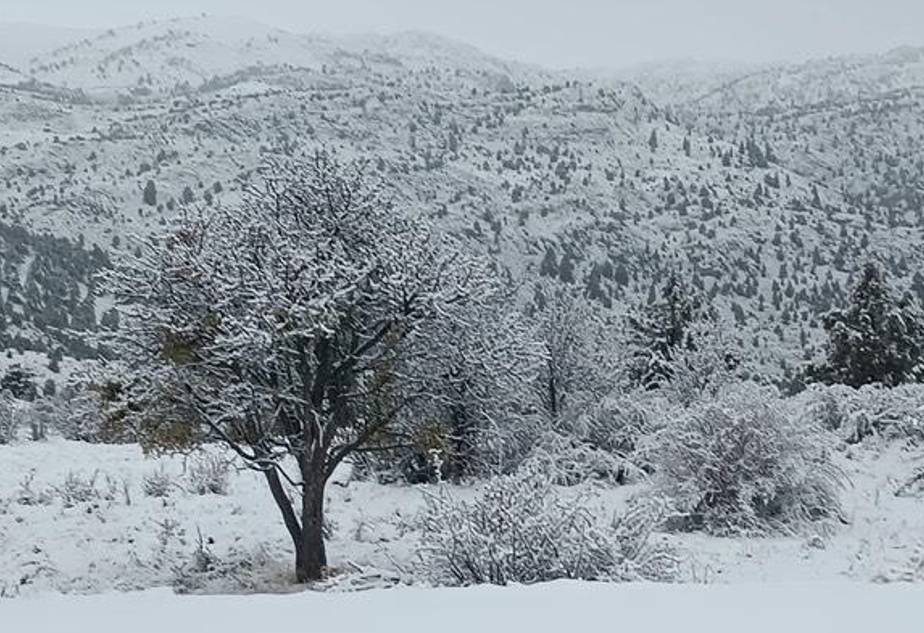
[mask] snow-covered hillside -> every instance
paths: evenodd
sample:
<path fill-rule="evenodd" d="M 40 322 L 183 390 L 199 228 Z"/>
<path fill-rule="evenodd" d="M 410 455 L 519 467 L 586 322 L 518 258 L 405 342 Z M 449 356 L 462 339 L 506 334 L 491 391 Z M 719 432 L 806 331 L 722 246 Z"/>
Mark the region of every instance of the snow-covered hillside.
<path fill-rule="evenodd" d="M 550 71 L 496 58 L 465 44 L 421 32 L 341 36 L 295 33 L 249 21 L 203 15 L 89 32 L 0 25 L 0 627 L 3 631 L 188 629 L 365 631 L 626 629 L 632 631 L 912 631 L 924 620 L 924 275 L 924 48 L 774 65 L 662 63 L 622 71 Z"/>
<path fill-rule="evenodd" d="M 424 214 L 494 258 L 518 282 L 534 280 L 538 273 L 563 279 L 609 307 L 646 297 L 668 268 L 684 267 L 696 285 L 713 297 L 767 375 L 781 377 L 818 352 L 821 313 L 842 303 L 855 270 L 868 258 L 882 261 L 899 286 L 924 296 L 920 242 L 923 170 L 916 151 L 921 133 L 921 57 L 918 49 L 759 68 L 689 64 L 631 70 L 621 75 L 642 87 L 595 72 L 553 73 L 493 58 L 465 45 L 421 33 L 340 37 L 295 34 L 236 19 L 202 17 L 132 25 L 57 43 L 27 63 L 0 72 L 0 220 L 113 251 L 130 235 L 158 230 L 181 206 L 232 204 L 267 154 L 297 154 L 322 144 L 367 157 L 399 194 L 407 212 Z M 56 334 L 40 325 L 31 347 L 44 352 L 58 344 Z"/>
<path fill-rule="evenodd" d="M 783 380 L 820 352 L 822 313 L 843 304 L 857 269 L 869 258 L 881 262 L 897 287 L 923 298 L 924 165 L 918 156 L 922 133 L 921 55 L 918 49 L 756 68 L 687 64 L 637 69 L 616 79 L 594 72 L 554 73 L 496 59 L 466 45 L 421 33 L 339 37 L 296 34 L 237 19 L 199 17 L 141 24 L 94 33 L 51 32 L 33 37 L 28 59 L 0 66 L 0 246 L 5 258 L 0 284 L 3 344 L 18 351 L 82 357 L 97 355 L 83 334 L 115 326 L 109 298 L 97 294 L 94 279 L 130 243 L 129 236 L 159 231 L 184 207 L 233 205 L 268 155 L 296 155 L 325 144 L 364 159 L 394 189 L 400 211 L 423 215 L 490 257 L 529 301 L 537 278 L 556 278 L 616 313 L 654 294 L 668 270 L 681 267 L 692 284 L 713 300 L 760 375 Z"/>
<path fill-rule="evenodd" d="M 0 22 L 0 68 L 4 65 L 11 66 L 19 70 L 24 70 L 35 56 L 42 54 L 81 39 L 94 37 L 98 34 L 98 30 L 63 27 L 57 27 L 39 24 L 16 22 Z"/>
<path fill-rule="evenodd" d="M 319 71 L 327 66 L 416 70 L 432 66 L 456 68 L 470 72 L 528 72 L 526 67 L 492 58 L 469 46 L 420 32 L 398 34 L 337 37 L 297 34 L 241 19 L 202 16 L 198 17 L 142 23 L 126 28 L 114 29 L 57 47 L 31 59 L 23 71 L 43 82 L 81 90 L 89 94 L 105 96 L 120 93 L 130 93 L 136 96 L 163 95 L 185 89 L 197 89 L 215 84 L 242 71 L 260 72 L 303 69 Z"/>

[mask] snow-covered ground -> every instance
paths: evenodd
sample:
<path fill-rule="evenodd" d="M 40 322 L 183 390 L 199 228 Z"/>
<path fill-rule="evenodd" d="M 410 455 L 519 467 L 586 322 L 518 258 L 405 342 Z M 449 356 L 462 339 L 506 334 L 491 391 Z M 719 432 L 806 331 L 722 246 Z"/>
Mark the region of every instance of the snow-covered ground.
<path fill-rule="evenodd" d="M 873 585 L 854 583 L 703 585 L 600 584 L 573 582 L 558 582 L 541 585 L 505 587 L 482 586 L 462 589 L 432 589 L 415 587 L 351 593 L 307 593 L 295 595 L 206 596 L 176 596 L 165 590 L 115 595 L 45 597 L 6 602 L 0 606 L 0 620 L 8 631 L 91 631 L 105 633 L 219 630 L 225 633 L 247 632 L 402 633 L 428 632 L 525 631 L 530 633 L 609 630 L 654 633 L 699 632 L 718 633 L 780 633 L 784 631 L 818 633 L 920 632 L 924 618 L 924 589 L 919 585 Z"/>
<path fill-rule="evenodd" d="M 924 499 L 892 494 L 916 465 L 914 454 L 896 445 L 855 447 L 839 455 L 854 484 L 845 494 L 849 523 L 831 531 L 776 538 L 720 538 L 697 535 L 669 535 L 684 556 L 684 582 L 678 586 L 571 584 L 509 589 L 483 588 L 461 590 L 381 587 L 414 581 L 416 536 L 412 521 L 423 504 L 423 487 L 384 485 L 341 477 L 329 486 L 330 557 L 335 573 L 326 590 L 377 589 L 369 592 L 308 592 L 295 596 L 222 597 L 216 594 L 293 593 L 291 544 L 259 474 L 231 469 L 228 495 L 198 495 L 189 491 L 191 471 L 202 456 L 145 459 L 138 447 L 90 445 L 53 438 L 44 442 L 22 441 L 0 448 L 0 593 L 17 599 L 0 601 L 2 623 L 30 618 L 36 631 L 61 630 L 60 622 L 82 622 L 94 614 L 112 630 L 167 630 L 193 617 L 212 626 L 216 617 L 234 630 L 311 630 L 451 630 L 462 623 L 491 630 L 504 620 L 526 630 L 546 630 L 632 623 L 650 632 L 682 624 L 686 630 L 707 630 L 697 623 L 716 622 L 730 630 L 866 631 L 874 621 L 882 631 L 923 630 L 905 623 L 924 620 L 924 585 L 875 581 L 924 580 Z M 644 493 L 644 484 L 600 491 L 607 506 L 617 508 L 632 494 Z M 145 495 L 143 484 L 156 472 L 169 481 L 167 498 Z M 175 598 L 170 587 L 211 596 Z M 57 593 L 102 595 L 59 598 Z M 760 622 L 772 622 L 776 628 L 754 628 Z"/>

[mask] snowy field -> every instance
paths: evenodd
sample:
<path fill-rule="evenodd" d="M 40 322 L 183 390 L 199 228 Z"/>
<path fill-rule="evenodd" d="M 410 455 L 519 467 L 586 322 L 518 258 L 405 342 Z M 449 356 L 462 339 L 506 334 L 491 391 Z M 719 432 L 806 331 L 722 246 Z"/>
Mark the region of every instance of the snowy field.
<path fill-rule="evenodd" d="M 599 584 L 561 581 L 542 585 L 506 587 L 483 586 L 461 589 L 404 588 L 354 593 L 324 594 L 177 597 L 166 590 L 86 597 L 58 596 L 10 601 L 0 605 L 0 614 L 5 630 L 22 631 L 90 630 L 105 633 L 220 630 L 224 633 L 248 632 L 385 633 L 500 631 L 527 631 L 531 633 L 610 630 L 664 633 L 681 631 L 719 633 L 780 633 L 785 631 L 819 633 L 920 632 L 924 614 L 924 590 L 918 585 L 873 585 L 853 583 L 705 585 Z"/>
<path fill-rule="evenodd" d="M 226 494 L 197 494 L 195 470 L 226 455 L 219 453 L 152 459 L 144 458 L 137 446 L 92 445 L 53 438 L 44 442 L 21 441 L 0 449 L 0 590 L 6 597 L 26 597 L 52 593 L 91 593 L 171 587 L 189 593 L 292 592 L 291 545 L 260 474 L 230 468 Z M 915 454 L 895 445 L 873 443 L 842 450 L 837 457 L 853 482 L 844 495 L 848 524 L 789 537 L 755 538 L 719 538 L 701 534 L 657 535 L 675 545 L 682 555 L 682 580 L 689 583 L 821 583 L 920 580 L 924 577 L 924 498 L 892 494 L 918 463 Z M 335 591 L 413 583 L 417 541 L 414 520 L 432 486 L 385 485 L 351 479 L 346 471 L 328 486 L 329 553 L 335 575 L 324 587 Z M 645 483 L 613 488 L 601 487 L 599 492 L 607 509 L 619 509 L 631 495 L 645 492 Z M 155 497 L 145 490 L 153 482 L 164 488 Z M 473 491 L 459 488 L 453 492 L 463 496 Z"/>

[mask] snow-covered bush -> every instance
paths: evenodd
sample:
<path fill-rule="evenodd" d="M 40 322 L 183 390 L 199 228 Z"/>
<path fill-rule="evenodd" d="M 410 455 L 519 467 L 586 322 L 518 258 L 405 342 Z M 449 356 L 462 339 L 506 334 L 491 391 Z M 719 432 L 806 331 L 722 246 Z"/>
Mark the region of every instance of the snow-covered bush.
<path fill-rule="evenodd" d="M 794 402 L 798 402 L 798 406 L 809 420 L 832 432 L 838 432 L 850 426 L 851 417 L 849 402 L 856 398 L 857 390 L 843 385 L 824 386 L 817 383 L 811 385 L 796 398 Z"/>
<path fill-rule="evenodd" d="M 924 441 L 924 384 L 908 384 L 890 388 L 877 385 L 866 385 L 858 389 L 840 385 L 828 386 L 813 384 L 792 400 L 792 407 L 811 423 L 819 424 L 836 431 L 848 441 L 857 442 L 871 435 L 892 439 L 909 439 L 917 442 Z"/>
<path fill-rule="evenodd" d="M 529 583 L 562 579 L 613 580 L 670 580 L 675 576 L 677 560 L 669 547 L 648 538 L 658 519 L 650 508 L 640 506 L 620 518 L 611 519 L 586 496 L 573 494 L 573 489 L 563 491 L 554 485 L 554 475 L 540 464 L 530 463 L 516 473 L 495 478 L 471 501 L 457 499 L 446 486 L 428 497 L 427 506 L 421 518 L 422 542 L 418 555 L 435 582 L 454 584 L 505 584 L 510 582 Z"/>
<path fill-rule="evenodd" d="M 526 457 L 537 436 L 535 429 L 541 422 L 538 399 L 532 387 L 543 359 L 541 347 L 534 341 L 529 324 L 497 285 L 491 285 L 477 301 L 445 308 L 452 317 L 428 322 L 410 339 L 406 353 L 396 359 L 395 371 L 399 375 L 421 377 L 410 384 L 412 388 L 427 393 L 427 397 L 414 399 L 402 412 L 394 429 L 400 437 L 410 438 L 412 445 L 411 464 L 427 468 L 430 450 L 440 450 L 442 457 L 442 476 L 453 480 L 511 471 Z M 421 474 L 418 469 L 412 469 L 412 476 Z"/>
<path fill-rule="evenodd" d="M 613 386 L 618 379 L 620 352 L 615 334 L 619 329 L 606 319 L 607 312 L 599 302 L 589 298 L 568 284 L 541 277 L 535 287 L 531 306 L 532 320 L 536 325 L 534 335 L 542 347 L 544 360 L 539 367 L 539 378 L 534 384 L 543 407 L 550 418 L 556 421 L 572 418 L 601 399 Z"/>
<path fill-rule="evenodd" d="M 27 423 L 30 430 L 30 436 L 33 441 L 46 440 L 49 423 L 55 416 L 55 409 L 51 402 L 47 400 L 36 400 L 36 401 L 22 408 L 22 415 Z"/>
<path fill-rule="evenodd" d="M 96 481 L 98 476 L 98 472 L 94 472 L 91 476 L 87 476 L 71 471 L 67 475 L 63 483 L 55 489 L 61 498 L 65 507 L 72 507 L 80 503 L 88 502 L 99 498 L 101 495 L 96 486 Z"/>
<path fill-rule="evenodd" d="M 713 399 L 724 387 L 735 381 L 742 370 L 741 363 L 741 353 L 739 345 L 727 335 L 724 327 L 717 322 L 707 321 L 697 321 L 689 325 L 689 334 L 696 342 L 695 346 L 678 346 L 664 362 L 668 375 L 660 384 L 661 393 L 671 402 L 685 406 L 689 406 L 702 399 Z"/>
<path fill-rule="evenodd" d="M 772 392 L 752 385 L 740 385 L 723 391 L 716 399 L 680 411 L 652 438 L 657 490 L 673 501 L 679 514 L 671 520 L 674 527 L 688 529 L 702 528 L 714 533 L 761 532 L 792 529 L 812 520 L 842 518 L 839 494 L 847 483 L 846 474 L 831 461 L 832 441 L 821 430 L 787 415 L 781 402 Z"/>
<path fill-rule="evenodd" d="M 28 472 L 20 483 L 16 498 L 17 504 L 29 506 L 47 505 L 51 504 L 54 498 L 54 491 L 46 488 L 40 489 L 35 486 L 35 481 L 36 471 L 33 469 Z"/>
<path fill-rule="evenodd" d="M 11 397 L 5 391 L 0 396 L 0 445 L 4 444 L 8 444 L 15 440 L 17 432 L 19 420 L 14 407 Z"/>
<path fill-rule="evenodd" d="M 594 464 L 594 472 L 600 473 L 601 460 L 608 462 L 611 467 L 607 478 L 622 483 L 628 477 L 639 476 L 651 470 L 650 461 L 644 450 L 645 446 L 643 439 L 652 433 L 662 416 L 661 412 L 668 406 L 664 399 L 646 391 L 637 391 L 622 395 L 606 397 L 595 405 L 587 408 L 582 414 L 571 420 L 562 420 L 556 427 L 556 433 L 575 445 L 563 453 L 562 457 L 569 455 L 574 459 L 578 457 L 574 452 L 576 448 L 581 447 L 578 452 Z M 548 449 L 543 442 L 538 449 Z"/>
<path fill-rule="evenodd" d="M 82 390 L 71 395 L 63 401 L 62 413 L 57 419 L 56 427 L 58 431 L 65 439 L 80 441 L 93 441 L 101 422 L 101 416 L 99 400 L 96 393 L 87 390 Z"/>
<path fill-rule="evenodd" d="M 573 435 L 549 431 L 541 436 L 530 457 L 530 461 L 545 463 L 554 475 L 554 483 L 561 485 L 575 485 L 591 480 L 599 480 L 614 484 L 624 483 L 631 467 L 627 461 L 617 453 L 602 449 L 595 445 Z"/>
<path fill-rule="evenodd" d="M 75 392 L 59 406 L 64 411 L 57 417 L 56 426 L 61 435 L 67 439 L 92 443 L 123 443 L 135 440 L 131 429 L 123 423 L 125 405 L 120 401 L 122 388 L 117 382 L 106 382 L 101 384 L 84 386 Z"/>
<path fill-rule="evenodd" d="M 214 494 L 219 495 L 227 495 L 229 491 L 229 462 L 217 455 L 202 455 L 192 460 L 187 473 L 187 488 L 190 493 L 198 495 Z"/>
<path fill-rule="evenodd" d="M 176 485 L 173 479 L 163 468 L 159 468 L 144 475 L 142 482 L 142 490 L 146 496 L 158 498 L 164 498 L 169 497 Z"/>
<path fill-rule="evenodd" d="M 271 583 L 275 581 L 279 571 L 273 567 L 273 558 L 264 546 L 259 546 L 252 551 L 235 548 L 220 556 L 212 550 L 210 539 L 204 538 L 200 531 L 197 536 L 195 549 L 189 557 L 171 565 L 172 576 L 171 583 L 175 591 L 181 594 L 219 592 L 253 592 L 263 590 Z"/>

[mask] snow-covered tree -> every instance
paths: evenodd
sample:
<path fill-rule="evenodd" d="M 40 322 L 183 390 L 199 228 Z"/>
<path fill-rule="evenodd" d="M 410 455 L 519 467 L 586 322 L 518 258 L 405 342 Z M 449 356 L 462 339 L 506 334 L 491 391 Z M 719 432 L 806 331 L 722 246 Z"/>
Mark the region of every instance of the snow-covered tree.
<path fill-rule="evenodd" d="M 536 288 L 534 317 L 537 324 L 537 334 L 545 352 L 545 359 L 540 376 L 539 387 L 542 403 L 554 422 L 572 416 L 585 407 L 596 403 L 613 387 L 618 364 L 621 359 L 617 358 L 618 347 L 610 334 L 615 328 L 608 324 L 598 305 L 576 294 L 568 287 L 548 281 L 540 281 Z"/>
<path fill-rule="evenodd" d="M 15 398 L 29 401 L 34 400 L 37 394 L 34 372 L 17 364 L 9 367 L 6 372 L 0 380 L 0 389 L 7 391 Z"/>
<path fill-rule="evenodd" d="M 9 444 L 15 440 L 18 427 L 18 417 L 16 413 L 14 399 L 10 393 L 3 390 L 0 394 L 0 444 Z"/>
<path fill-rule="evenodd" d="M 157 191 L 156 186 L 153 180 L 148 180 L 143 191 L 143 203 L 149 206 L 157 206 Z"/>
<path fill-rule="evenodd" d="M 661 388 L 669 401 L 685 406 L 689 406 L 698 400 L 715 398 L 722 387 L 737 379 L 743 372 L 744 354 L 739 342 L 734 339 L 730 330 L 719 319 L 695 320 L 689 324 L 687 336 L 696 344 L 678 346 L 671 353 L 670 357 L 662 366 L 666 371 L 667 378 L 661 383 Z"/>
<path fill-rule="evenodd" d="M 483 263 L 466 255 L 451 242 L 393 205 L 383 186 L 358 163 L 344 163 L 322 150 L 304 161 L 277 160 L 264 165 L 261 182 L 247 188 L 239 206 L 183 215 L 167 233 L 143 240 L 136 255 L 117 262 L 109 283 L 121 311 L 122 325 L 112 343 L 136 375 L 129 385 L 127 418 L 145 437 L 197 440 L 202 436 L 223 441 L 249 466 L 262 472 L 294 544 L 297 579 L 302 582 L 320 578 L 328 562 L 322 533 L 325 483 L 344 459 L 373 443 L 411 402 L 427 393 L 410 388 L 395 367 L 406 343 L 428 323 L 454 318 L 453 307 L 481 293 L 487 277 Z M 297 504 L 291 501 L 284 482 L 297 489 Z"/>
<path fill-rule="evenodd" d="M 839 383 L 854 387 L 880 382 L 888 386 L 920 381 L 924 378 L 924 316 L 916 299 L 909 294 L 896 298 L 887 283 L 884 274 L 876 264 L 869 263 L 864 268 L 861 278 L 851 292 L 848 305 L 845 309 L 833 311 L 824 316 L 823 324 L 828 336 L 826 361 L 808 368 L 807 373 L 809 379 L 829 383 Z"/>
<path fill-rule="evenodd" d="M 654 300 L 638 308 L 627 320 L 631 333 L 634 359 L 632 372 L 636 383 L 647 388 L 657 388 L 672 376 L 672 360 L 678 349 L 695 350 L 697 346 L 693 324 L 701 321 L 710 322 L 715 320 L 715 312 L 704 297 L 685 283 L 677 272 L 671 272 Z"/>
<path fill-rule="evenodd" d="M 429 397 L 415 401 L 404 413 L 403 437 L 412 439 L 418 459 L 438 450 L 443 475 L 454 479 L 464 475 L 509 470 L 522 458 L 536 439 L 540 405 L 533 387 L 544 359 L 542 348 L 522 314 L 498 285 L 493 283 L 481 296 L 450 308 L 450 318 L 430 321 L 410 341 L 400 366 L 401 374 L 420 376 L 410 384 L 425 387 Z"/>

